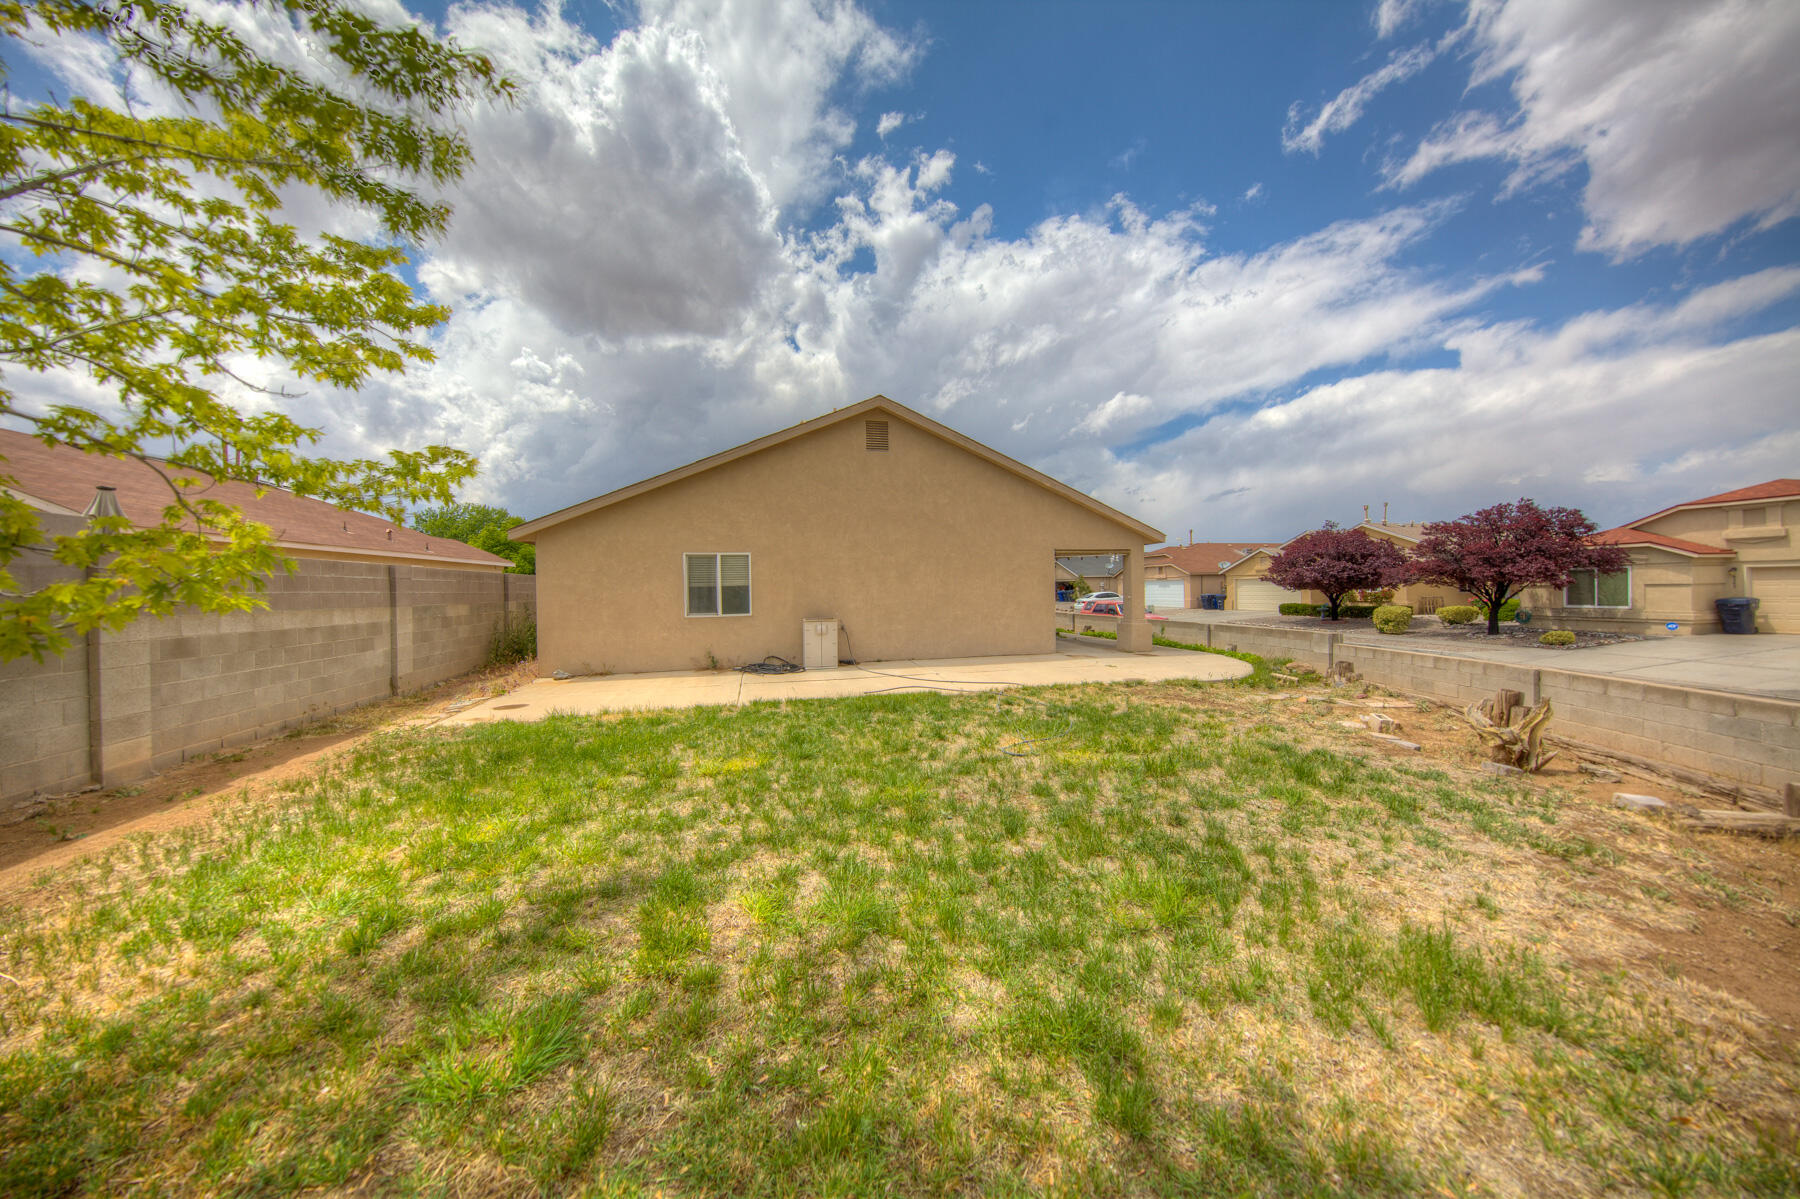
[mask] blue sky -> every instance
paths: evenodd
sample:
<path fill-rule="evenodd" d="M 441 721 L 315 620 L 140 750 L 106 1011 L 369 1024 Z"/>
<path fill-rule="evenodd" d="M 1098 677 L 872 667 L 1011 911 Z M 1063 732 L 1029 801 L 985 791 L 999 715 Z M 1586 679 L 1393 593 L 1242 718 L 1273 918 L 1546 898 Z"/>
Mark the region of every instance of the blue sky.
<path fill-rule="evenodd" d="M 1579 506 L 1612 524 L 1677 501 L 1800 471 L 1800 81 L 1800 6 L 1778 0 L 1370 0 L 1364 3 L 921 3 L 904 0 L 655 0 L 639 5 L 582 0 L 556 10 L 461 4 L 419 14 L 500 59 L 521 86 L 517 106 L 467 115 L 477 165 L 448 196 L 458 210 L 450 235 L 418 256 L 417 286 L 455 308 L 432 367 L 351 395 L 312 395 L 299 406 L 338 451 L 438 440 L 474 450 L 485 468 L 468 495 L 533 516 L 881 391 L 1168 530 L 1212 540 L 1279 538 L 1387 501 L 1398 519 L 1441 519 L 1518 495 Z M 88 61 L 67 47 L 43 48 L 34 66 L 73 87 Z M 255 17 L 275 54 L 298 45 L 266 12 Z M 354 216 L 307 212 L 295 219 L 357 231 Z"/>

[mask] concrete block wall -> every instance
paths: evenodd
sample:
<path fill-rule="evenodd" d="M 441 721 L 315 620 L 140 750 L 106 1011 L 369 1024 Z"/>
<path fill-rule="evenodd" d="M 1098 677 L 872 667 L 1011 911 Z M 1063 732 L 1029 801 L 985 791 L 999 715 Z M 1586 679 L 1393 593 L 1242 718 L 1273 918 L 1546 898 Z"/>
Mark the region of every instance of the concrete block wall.
<path fill-rule="evenodd" d="M 0 816 L 30 805 L 35 796 L 70 792 L 94 782 L 110 788 L 183 761 L 251 741 L 364 702 L 430 685 L 483 664 L 501 622 L 535 617 L 535 578 L 437 567 L 297 559 L 297 571 L 269 579 L 263 610 L 215 615 L 185 610 L 165 619 L 140 621 L 117 633 L 95 634 L 58 658 L 0 663 Z M 28 587 L 41 586 L 68 573 L 47 560 L 14 571 Z"/>
<path fill-rule="evenodd" d="M 269 607 L 260 611 L 222 614 L 185 612 L 144 627 L 149 649 L 149 690 L 159 699 L 154 710 L 150 768 L 161 770 L 199 753 L 242 744 L 305 720 L 391 693 L 388 567 L 377 564 L 309 560 L 294 574 L 271 577 L 264 595 Z M 106 659 L 104 673 L 111 673 L 114 664 Z"/>
<path fill-rule="evenodd" d="M 1366 681 L 1404 693 L 1462 707 L 1504 689 L 1518 691 L 1531 703 L 1550 698 L 1555 708 L 1552 737 L 1579 746 L 1625 754 L 1673 766 L 1737 787 L 1750 797 L 1774 802 L 1787 782 L 1800 780 L 1800 702 L 1731 694 L 1558 669 L 1538 669 L 1484 659 L 1344 641 L 1341 634 L 1289 627 L 1236 624 L 1192 624 L 1170 621 L 1156 631 L 1167 638 L 1300 662 L 1323 671 L 1345 662 Z M 1058 624 L 1111 630 L 1110 618 L 1064 615 Z"/>

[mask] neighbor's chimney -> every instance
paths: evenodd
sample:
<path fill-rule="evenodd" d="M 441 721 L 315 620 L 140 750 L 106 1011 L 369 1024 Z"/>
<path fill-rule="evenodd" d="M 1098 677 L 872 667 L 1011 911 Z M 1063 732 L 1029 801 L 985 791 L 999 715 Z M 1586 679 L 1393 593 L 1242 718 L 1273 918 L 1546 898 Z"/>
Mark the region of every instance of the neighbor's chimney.
<path fill-rule="evenodd" d="M 1388 516 L 1389 502 L 1384 501 L 1383 506 L 1383 512 L 1382 523 L 1384 527 L 1389 523 Z"/>
<path fill-rule="evenodd" d="M 1190 527 L 1189 534 L 1188 545 L 1191 546 L 1194 544 L 1194 530 Z"/>
<path fill-rule="evenodd" d="M 116 497 L 116 488 L 109 485 L 97 485 L 94 495 L 84 513 L 90 519 L 98 517 L 123 517 L 124 515 Z"/>
<path fill-rule="evenodd" d="M 1366 504 L 1363 505 L 1364 523 L 1368 522 L 1370 518 L 1370 506 Z"/>

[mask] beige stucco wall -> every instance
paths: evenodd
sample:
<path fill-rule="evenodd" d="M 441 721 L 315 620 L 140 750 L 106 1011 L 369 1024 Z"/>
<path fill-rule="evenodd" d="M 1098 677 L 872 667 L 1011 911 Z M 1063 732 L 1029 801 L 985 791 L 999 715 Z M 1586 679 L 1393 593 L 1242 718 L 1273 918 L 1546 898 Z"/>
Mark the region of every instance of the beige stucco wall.
<path fill-rule="evenodd" d="M 1715 558 L 1697 558 L 1657 548 L 1631 547 L 1630 608 L 1566 607 L 1564 589 L 1530 588 L 1521 596 L 1521 604 L 1533 613 L 1534 623 L 1545 627 L 1584 630 L 1688 634 L 1720 631 L 1713 600 L 1733 593 L 1728 572 L 1731 561 Z M 1675 631 L 1665 628 L 1671 621 L 1679 626 Z"/>
<path fill-rule="evenodd" d="M 864 419 L 853 417 L 544 529 L 537 534 L 541 670 L 547 673 L 641 672 L 751 663 L 772 654 L 800 661 L 803 618 L 837 618 L 845 631 L 839 654 L 863 661 L 1053 652 L 1055 644 L 1052 597 L 1056 554 L 1126 552 L 1129 559 L 1116 587 L 1142 612 L 1142 579 L 1143 535 L 897 418 L 890 418 L 889 452 L 872 454 L 865 447 Z M 682 558 L 686 552 L 751 554 L 751 615 L 687 617 Z M 959 584 L 949 592 L 933 587 L 949 569 Z"/>
<path fill-rule="evenodd" d="M 1800 633 L 1800 543 L 1795 530 L 1800 527 L 1800 500 L 1770 500 L 1743 504 L 1681 510 L 1640 523 L 1639 527 L 1651 532 L 1731 550 L 1735 556 L 1724 569 L 1722 588 L 1711 595 L 1695 595 L 1709 607 L 1715 595 L 1756 595 L 1761 601 L 1757 614 L 1759 632 Z"/>

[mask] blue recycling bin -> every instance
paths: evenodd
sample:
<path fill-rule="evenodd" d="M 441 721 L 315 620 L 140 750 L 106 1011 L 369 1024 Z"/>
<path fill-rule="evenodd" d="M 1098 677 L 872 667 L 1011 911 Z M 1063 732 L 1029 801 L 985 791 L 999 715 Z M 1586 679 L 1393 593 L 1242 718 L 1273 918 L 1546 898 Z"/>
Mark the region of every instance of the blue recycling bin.
<path fill-rule="evenodd" d="M 1715 600 L 1715 604 L 1721 623 L 1723 632 L 1729 634 L 1754 634 L 1756 630 L 1756 610 L 1760 603 L 1759 599 L 1752 597 L 1726 597 Z"/>

